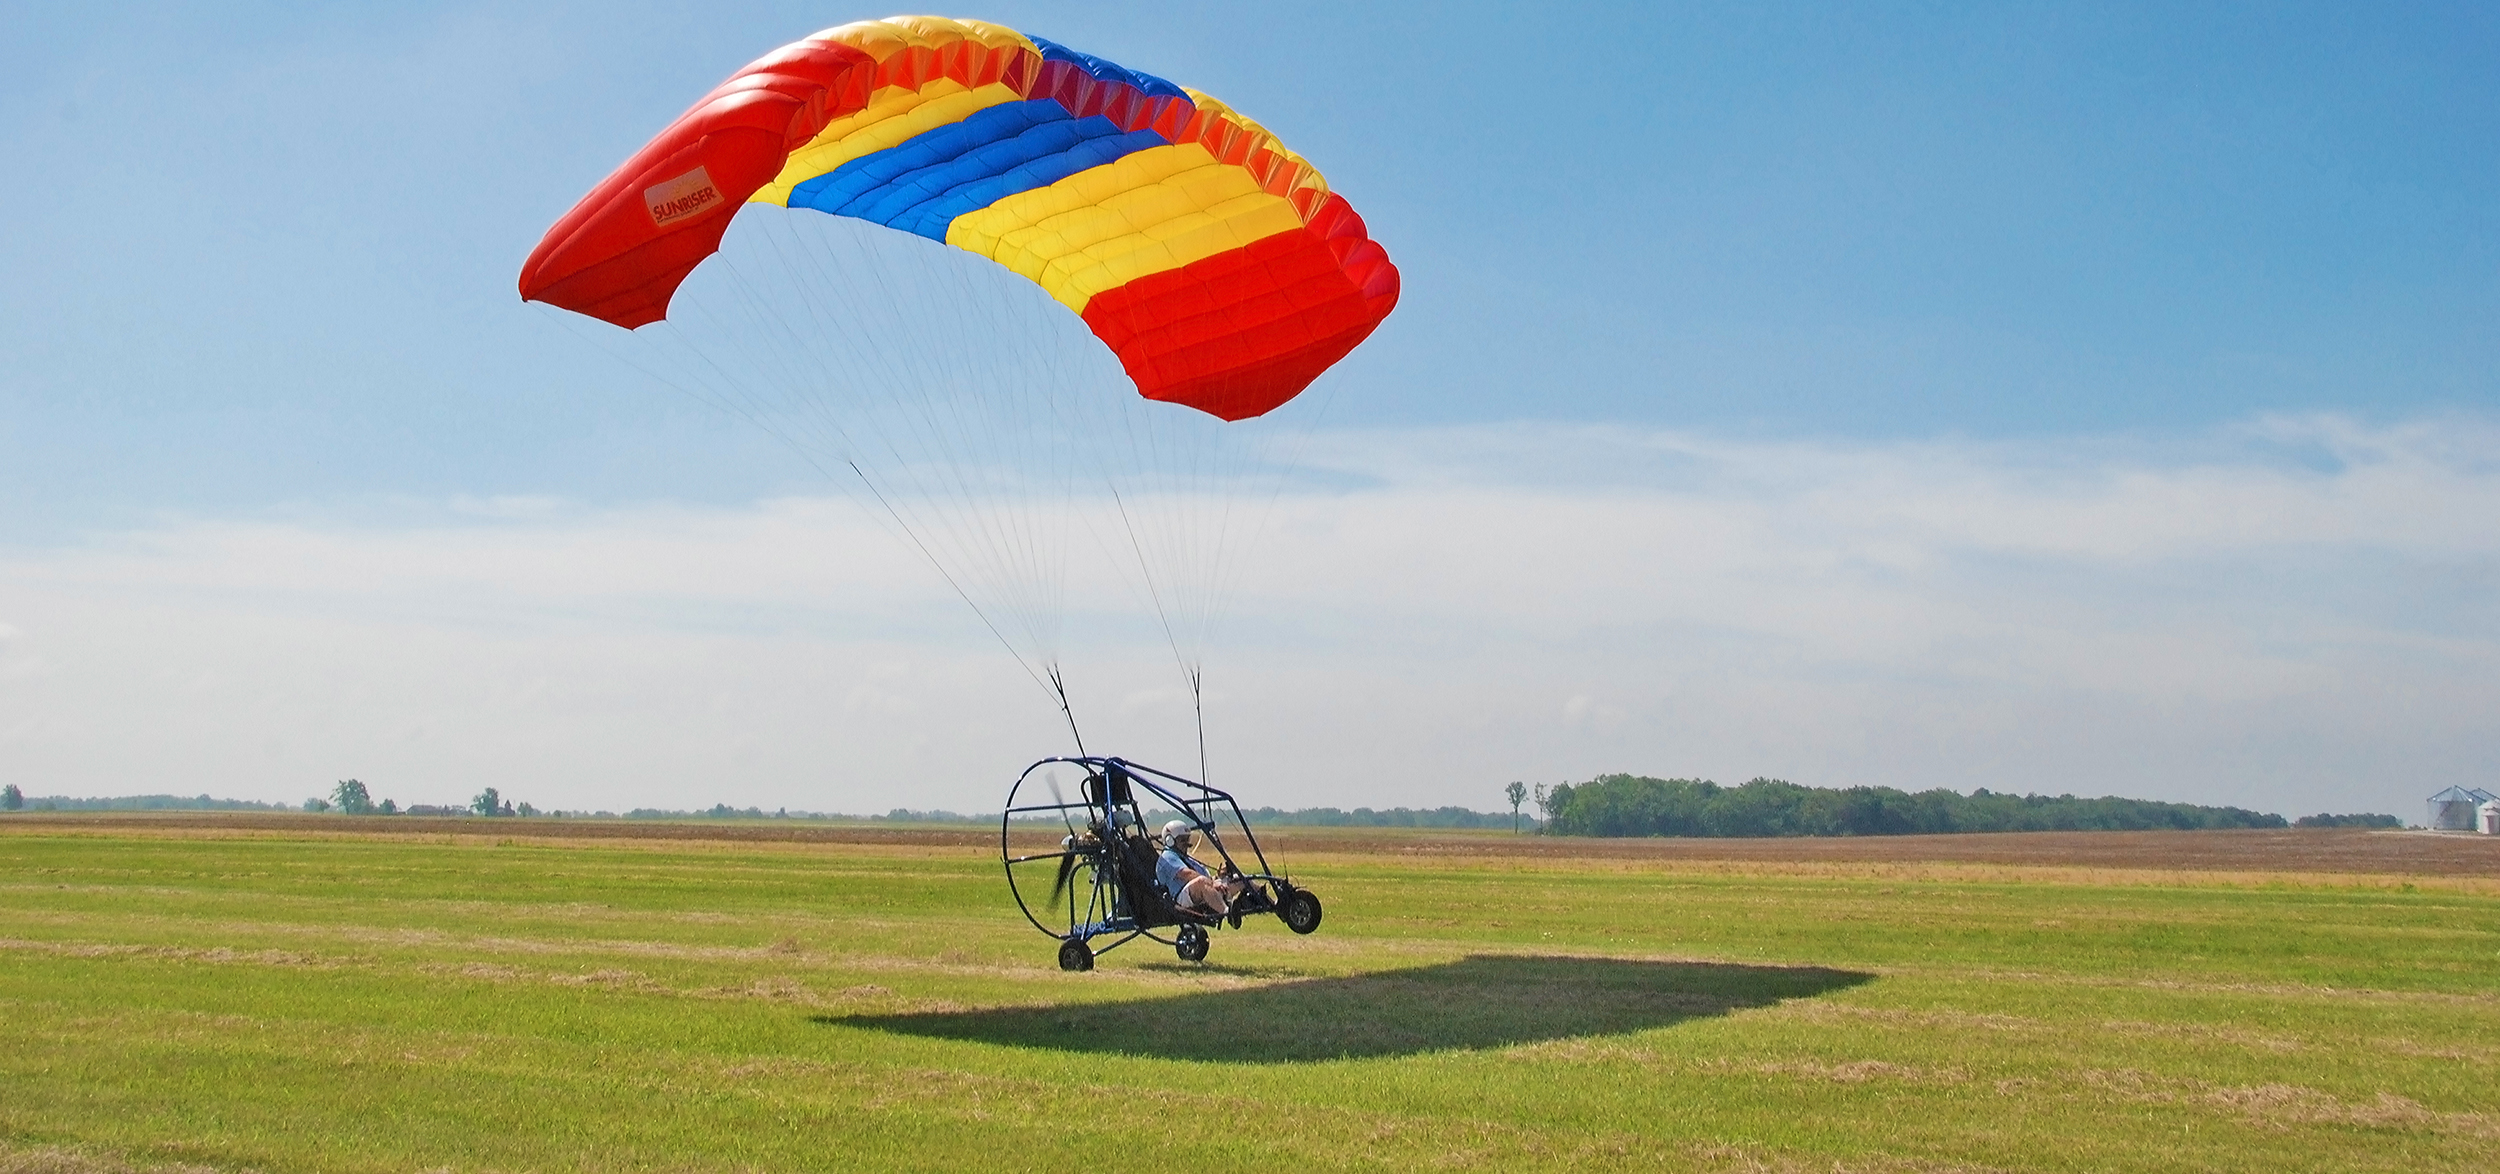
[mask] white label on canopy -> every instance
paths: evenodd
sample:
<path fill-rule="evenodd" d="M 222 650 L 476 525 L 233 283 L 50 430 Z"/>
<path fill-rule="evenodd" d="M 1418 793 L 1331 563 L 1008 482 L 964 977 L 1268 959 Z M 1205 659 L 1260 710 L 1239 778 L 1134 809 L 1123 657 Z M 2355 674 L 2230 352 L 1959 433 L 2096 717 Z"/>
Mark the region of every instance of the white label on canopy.
<path fill-rule="evenodd" d="M 694 170 L 646 189 L 644 193 L 647 207 L 655 226 L 662 227 L 699 216 L 726 202 L 704 167 L 698 166 Z"/>

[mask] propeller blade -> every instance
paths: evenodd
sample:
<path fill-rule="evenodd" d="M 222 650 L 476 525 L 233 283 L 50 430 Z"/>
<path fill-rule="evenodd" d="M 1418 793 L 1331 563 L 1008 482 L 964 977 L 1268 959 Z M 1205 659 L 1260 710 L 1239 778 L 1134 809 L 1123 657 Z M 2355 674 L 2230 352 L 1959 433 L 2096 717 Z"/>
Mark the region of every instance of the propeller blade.
<path fill-rule="evenodd" d="M 1063 823 L 1071 837 L 1076 833 L 1073 824 L 1069 819 L 1063 795 L 1058 785 L 1055 771 L 1045 771 L 1045 782 L 1063 819 Z"/>
<path fill-rule="evenodd" d="M 1068 852 L 1061 856 L 1049 899 L 1054 905 L 1066 889 L 1071 879 L 1078 855 L 1074 852 Z"/>

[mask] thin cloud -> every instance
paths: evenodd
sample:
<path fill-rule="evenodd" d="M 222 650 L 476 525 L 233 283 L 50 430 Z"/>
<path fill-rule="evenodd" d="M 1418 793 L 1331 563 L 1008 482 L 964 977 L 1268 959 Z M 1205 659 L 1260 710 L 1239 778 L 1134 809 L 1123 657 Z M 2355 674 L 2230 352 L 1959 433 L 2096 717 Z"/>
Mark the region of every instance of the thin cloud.
<path fill-rule="evenodd" d="M 2476 418 L 2368 425 L 2336 417 L 2283 417 L 2172 441 L 1771 443 L 1610 428 L 1516 427 L 1321 435 L 1308 451 L 1334 489 L 1287 492 L 1246 559 L 1208 664 L 1210 745 L 1216 777 L 1255 802 L 1497 805 L 1501 783 L 1619 770 L 1808 782 L 2135 794 L 2266 808 L 2412 811 L 2419 794 L 2500 769 L 2487 715 L 2500 709 L 2500 433 Z M 414 521 L 193 519 L 0 558 L 0 765 L 35 793 L 181 792 L 293 799 L 353 774 L 404 801 L 456 801 L 489 784 L 547 807 L 758 805 L 840 810 L 987 805 L 1027 760 L 1067 748 L 1058 714 L 926 566 L 849 500 L 790 498 L 724 510 L 662 505 L 600 511 L 551 501 L 450 502 Z M 1068 668 L 1091 748 L 1195 767 L 1189 693 L 1112 559 L 1070 558 Z"/>

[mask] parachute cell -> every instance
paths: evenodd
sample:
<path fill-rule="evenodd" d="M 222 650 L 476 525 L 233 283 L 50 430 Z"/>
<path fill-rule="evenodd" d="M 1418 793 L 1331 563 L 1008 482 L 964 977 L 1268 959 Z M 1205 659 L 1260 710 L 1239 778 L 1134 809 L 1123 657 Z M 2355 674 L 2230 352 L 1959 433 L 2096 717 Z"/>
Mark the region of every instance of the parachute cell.
<path fill-rule="evenodd" d="M 990 259 L 1040 285 L 1110 347 L 1142 395 L 1235 420 L 1261 415 L 1290 399 L 1372 333 L 1398 300 L 1398 273 L 1355 213 L 1316 170 L 1257 124 L 1207 95 L 992 23 L 931 17 L 898 17 L 831 28 L 766 55 L 721 84 L 600 184 L 546 234 L 520 274 L 521 295 L 631 328 L 664 319 L 679 283 L 716 249 L 738 207 L 752 201 L 812 209 L 910 232 Z"/>

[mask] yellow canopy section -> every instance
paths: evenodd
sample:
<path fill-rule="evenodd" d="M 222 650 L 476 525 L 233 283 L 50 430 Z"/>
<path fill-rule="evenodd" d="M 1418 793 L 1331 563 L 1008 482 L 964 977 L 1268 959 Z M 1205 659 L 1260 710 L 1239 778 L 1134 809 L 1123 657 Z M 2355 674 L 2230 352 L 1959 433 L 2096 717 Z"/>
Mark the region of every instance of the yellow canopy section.
<path fill-rule="evenodd" d="M 818 32 L 807 39 L 842 44 L 861 50 L 880 62 L 905 49 L 941 49 L 968 40 L 990 49 L 1019 47 L 1038 53 L 1038 47 L 1027 37 L 1013 29 L 990 22 L 933 16 L 897 16 L 877 20 L 859 21 Z"/>
<path fill-rule="evenodd" d="M 1043 286 L 1053 297 L 1081 315 L 1093 296 L 1146 275 L 1171 270 L 1278 233 L 1300 229 L 1302 220 L 1288 201 L 1264 190 L 1245 168 L 1221 164 L 1202 144 L 1193 142 L 1142 151 L 1041 188 L 1020 193 L 954 220 L 946 243 L 987 257 Z"/>

